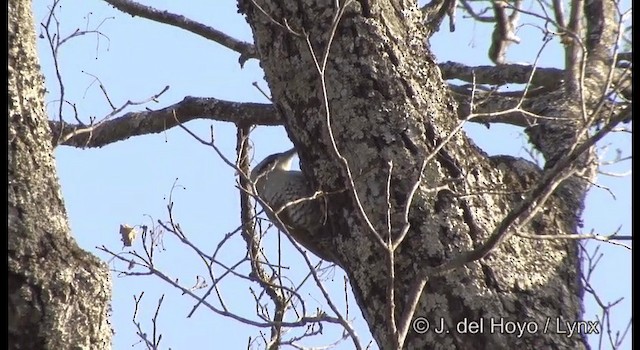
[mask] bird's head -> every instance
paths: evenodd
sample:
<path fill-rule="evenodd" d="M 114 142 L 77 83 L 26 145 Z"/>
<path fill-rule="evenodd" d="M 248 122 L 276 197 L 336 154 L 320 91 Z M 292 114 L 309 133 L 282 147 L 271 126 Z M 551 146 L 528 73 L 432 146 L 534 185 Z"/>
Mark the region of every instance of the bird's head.
<path fill-rule="evenodd" d="M 296 153 L 295 147 L 291 149 L 284 152 L 273 154 L 268 156 L 264 159 L 256 166 L 251 171 L 250 177 L 252 181 L 256 181 L 258 177 L 267 175 L 271 171 L 277 170 L 284 171 L 290 171 L 292 162 L 294 156 Z"/>

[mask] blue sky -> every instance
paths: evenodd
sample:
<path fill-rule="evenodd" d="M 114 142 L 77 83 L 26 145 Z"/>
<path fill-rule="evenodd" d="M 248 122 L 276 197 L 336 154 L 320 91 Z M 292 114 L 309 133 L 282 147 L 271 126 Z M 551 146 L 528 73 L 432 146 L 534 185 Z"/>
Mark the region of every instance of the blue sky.
<path fill-rule="evenodd" d="M 212 251 L 220 239 L 239 225 L 239 203 L 233 170 L 223 163 L 211 149 L 200 144 L 180 128 L 174 128 L 164 133 L 138 137 L 96 149 L 57 148 L 56 155 L 59 176 L 73 234 L 80 246 L 106 260 L 110 257 L 94 248 L 104 245 L 117 252 L 123 247 L 118 234 L 119 224 L 150 224 L 159 219 L 166 222 L 168 197 L 175 182 L 181 186 L 173 192 L 174 215 L 191 240 L 205 250 Z M 238 55 L 224 47 L 183 30 L 121 13 L 101 1 L 62 0 L 58 15 L 62 35 L 68 34 L 77 28 L 91 29 L 104 20 L 99 30 L 107 36 L 85 35 L 62 46 L 59 56 L 67 100 L 74 102 L 82 121 L 92 117 L 102 118 L 111 110 L 93 77 L 98 76 L 115 105 L 146 99 L 170 84 L 170 89 L 155 103 L 130 107 L 127 112 L 147 108 L 158 109 L 180 101 L 185 96 L 213 97 L 236 101 L 269 102 L 251 83 L 256 82 L 266 91 L 263 74 L 255 60 L 249 61 L 242 70 L 237 63 Z M 162 348 L 239 348 L 245 348 L 249 336 L 257 336 L 260 330 L 200 308 L 192 318 L 185 318 L 195 302 L 153 277 L 114 277 L 113 322 L 116 332 L 113 341 L 114 349 L 128 349 L 138 341 L 131 318 L 134 304 L 133 295 L 145 291 L 138 318 L 149 332 L 157 298 L 166 293 L 158 324 L 163 335 Z M 611 188 L 616 200 L 605 190 L 595 189 L 590 192 L 584 214 L 585 232 L 592 229 L 601 234 L 611 233 L 621 226 L 621 233 L 631 233 L 631 179 L 600 176 L 597 184 Z M 604 255 L 592 281 L 605 302 L 625 298 L 612 312 L 612 329 L 623 331 L 631 315 L 631 252 L 605 243 L 599 248 Z M 455 34 L 444 30 L 433 37 L 432 46 L 438 61 L 453 60 L 472 65 L 489 63 L 486 53 L 491 27 L 462 18 L 459 12 Z M 234 1 L 146 1 L 157 8 L 179 13 L 249 42 L 252 34 L 244 18 L 239 15 Z M 468 125 L 465 129 L 477 144 L 489 154 L 509 154 L 526 157 L 526 139 L 518 128 L 494 125 L 489 130 L 479 125 Z M 159 268 L 187 285 L 195 283 L 195 275 L 207 276 L 205 268 L 190 251 L 170 235 L 165 234 L 163 251 L 157 256 Z M 252 134 L 255 150 L 255 164 L 266 155 L 286 149 L 290 145 L 283 127 L 259 127 Z M 233 159 L 235 152 L 235 128 L 230 124 L 208 121 L 196 121 L 188 124 L 190 129 L 206 139 L 213 124 L 216 144 L 226 156 Z M 253 300 L 247 283 L 229 279 L 221 286 L 229 307 L 246 316 L 254 315 Z M 526 44 L 511 46 L 507 59 L 518 62 L 532 62 L 542 43 L 534 27 L 528 26 L 518 32 Z M 41 38 L 38 43 L 48 91 L 48 114 L 54 115 L 59 94 L 47 42 Z M 224 260 L 231 263 L 244 255 L 245 245 L 239 236 L 234 236 L 222 251 Z M 610 144 L 609 160 L 617 147 L 630 156 L 631 136 L 618 134 L 605 140 L 601 145 Z M 560 67 L 562 63 L 559 46 L 553 45 L 541 55 L 540 65 Z M 355 317 L 355 327 L 363 342 L 367 343 L 371 337 L 352 299 L 349 317 Z M 35 0 L 34 5 L 38 34 L 51 2 Z M 327 285 L 334 293 L 341 293 L 344 287 L 341 272 L 335 271 Z M 594 320 L 599 311 L 587 296 L 585 319 Z M 336 331 L 327 330 L 325 337 L 305 345 L 318 345 L 335 340 Z M 605 169 L 612 172 L 627 172 L 632 164 L 628 161 Z M 276 233 L 272 232 L 266 248 L 275 249 Z M 299 263 L 293 252 L 285 245 L 291 264 Z M 71 110 L 64 108 L 65 119 L 73 121 Z M 292 270 L 292 280 L 304 276 Z M 623 348 L 631 348 L 630 333 Z M 343 343 L 338 347 L 349 349 L 351 343 Z M 591 241 L 590 249 L 599 245 Z"/>

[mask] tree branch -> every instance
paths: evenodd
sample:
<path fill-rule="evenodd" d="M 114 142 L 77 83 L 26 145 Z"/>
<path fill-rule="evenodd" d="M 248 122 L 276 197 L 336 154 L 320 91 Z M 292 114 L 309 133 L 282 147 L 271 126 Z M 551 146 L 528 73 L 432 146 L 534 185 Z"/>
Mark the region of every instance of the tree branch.
<path fill-rule="evenodd" d="M 507 84 L 524 84 L 528 82 L 534 67 L 529 65 L 509 64 L 505 64 L 498 66 L 468 66 L 457 62 L 447 61 L 438 65 L 442 73 L 444 79 L 459 79 L 468 82 L 474 82 L 478 84 L 504 85 Z M 557 87 L 563 78 L 564 71 L 556 68 L 541 68 L 537 67 L 530 84 L 537 86 Z"/>
<path fill-rule="evenodd" d="M 623 16 L 616 16 L 616 3 L 610 0 L 593 0 L 584 2 L 584 13 L 586 20 L 586 25 L 585 44 L 587 52 L 585 68 L 585 88 L 591 99 L 598 98 L 607 92 L 612 76 L 612 70 L 615 70 L 615 64 L 611 62 L 611 48 L 615 48 L 613 54 L 617 55 L 618 49 L 616 45 L 623 30 L 622 26 Z"/>
<path fill-rule="evenodd" d="M 101 147 L 136 136 L 163 132 L 183 123 L 198 119 L 207 119 L 233 123 L 237 125 L 262 125 L 267 126 L 282 125 L 282 120 L 272 104 L 224 101 L 214 98 L 193 97 L 187 96 L 182 101 L 159 110 L 151 111 L 131 112 L 114 119 L 108 120 L 95 125 L 73 124 L 50 120 L 49 124 L 52 131 L 52 140 L 55 145 L 59 139 L 76 132 L 78 133 L 60 144 L 70 146 L 84 148 Z M 459 119 L 466 119 L 472 112 L 479 115 L 468 121 L 482 124 L 501 123 L 524 127 L 530 126 L 538 114 L 544 116 L 550 98 L 554 98 L 554 94 L 540 94 L 538 90 L 529 90 L 528 96 L 522 103 L 520 109 L 514 109 L 521 100 L 521 92 L 475 91 L 471 102 L 472 94 L 468 87 L 450 85 L 452 95 L 459 105 L 457 112 Z M 613 115 L 624 114 L 626 123 L 631 120 L 631 107 L 623 103 L 606 102 L 606 107 Z M 471 69 L 448 61 L 443 65 L 460 66 Z M 488 76 L 493 67 L 486 67 Z M 514 110 L 507 113 L 498 113 L 509 110 Z M 544 93 L 549 91 L 544 87 Z M 470 111 L 473 104 L 474 110 Z M 455 68 L 451 71 L 456 72 Z"/>
<path fill-rule="evenodd" d="M 259 235 L 256 231 L 255 208 L 247 191 L 250 188 L 248 179 L 239 176 L 240 188 L 239 192 L 241 209 L 241 220 L 243 224 L 242 236 L 246 244 L 251 263 L 251 275 L 255 276 L 257 281 L 273 303 L 274 309 L 273 321 L 279 323 L 283 322 L 288 302 L 286 297 L 280 288 L 269 284 L 271 276 L 265 271 L 261 262 L 261 253 L 259 241 Z M 250 153 L 251 147 L 249 143 L 250 126 L 244 126 L 237 129 L 236 143 L 237 163 L 239 168 L 245 173 L 249 173 L 250 161 Z M 271 336 L 269 349 L 277 349 L 281 344 L 283 331 L 282 326 L 275 323 L 271 330 Z"/>
<path fill-rule="evenodd" d="M 522 4 L 522 0 L 514 0 L 513 9 L 511 15 L 507 15 L 506 10 L 509 5 L 506 1 L 496 0 L 493 5 L 496 21 L 491 39 L 491 45 L 488 54 L 489 58 L 496 64 L 502 65 L 506 63 L 506 52 L 511 43 L 520 43 L 520 39 L 515 34 L 521 6 Z"/>
<path fill-rule="evenodd" d="M 479 22 L 483 22 L 488 23 L 495 22 L 496 20 L 494 16 L 485 16 L 483 15 L 490 12 L 490 7 L 483 8 L 480 12 L 476 12 L 471 5 L 468 0 L 460 0 L 460 3 L 467 12 L 471 18 Z"/>
<path fill-rule="evenodd" d="M 131 15 L 146 18 L 158 22 L 174 26 L 191 32 L 218 43 L 240 54 L 239 62 L 242 66 L 248 59 L 254 58 L 258 58 L 257 50 L 253 44 L 241 41 L 209 26 L 192 20 L 184 16 L 160 10 L 131 1 L 127 0 L 103 0 L 115 8 Z"/>
<path fill-rule="evenodd" d="M 596 57 L 602 59 L 609 57 L 609 50 L 616 44 L 618 22 L 615 18 L 615 3 L 610 0 L 594 0 L 584 2 L 584 13 L 586 21 L 587 31 L 585 38 L 586 47 L 590 58 Z"/>
<path fill-rule="evenodd" d="M 549 107 L 558 97 L 557 90 L 551 91 L 544 88 L 527 91 L 527 95 L 523 100 L 521 96 L 525 91 L 502 92 L 490 91 L 480 91 L 476 89 L 473 93 L 469 87 L 450 85 L 452 96 L 458 103 L 457 115 L 459 119 L 467 119 L 470 114 L 477 114 L 468 121 L 483 124 L 498 123 L 508 124 L 521 127 L 528 127 L 542 119 L 553 120 L 559 120 L 558 115 L 549 115 Z M 624 123 L 631 121 L 631 103 L 608 100 L 600 110 L 600 114 L 596 116 L 595 121 L 601 121 L 606 115 L 615 118 L 622 115 L 621 119 Z"/>
<path fill-rule="evenodd" d="M 563 37 L 565 46 L 565 65 L 567 86 L 567 90 L 571 92 L 575 92 L 579 89 L 582 64 L 583 52 L 583 45 L 581 41 L 581 30 L 582 26 L 581 21 L 583 17 L 582 6 L 585 0 L 571 0 L 571 8 L 567 31 L 565 36 Z"/>
<path fill-rule="evenodd" d="M 450 15 L 450 31 L 454 31 L 455 27 L 454 22 L 454 15 L 456 0 L 432 0 L 421 8 L 424 18 L 424 24 L 429 36 L 438 31 L 442 21 L 446 15 Z"/>
<path fill-rule="evenodd" d="M 155 111 L 130 112 L 120 117 L 102 122 L 86 132 L 80 133 L 71 137 L 62 144 L 77 147 L 100 147 L 135 136 L 162 132 L 183 123 L 196 119 L 207 119 L 230 122 L 240 125 L 254 124 L 259 125 L 277 125 L 281 124 L 280 118 L 272 104 L 232 102 L 213 98 L 185 97 L 182 101 L 171 106 Z M 87 128 L 87 125 L 69 124 L 49 120 L 52 133 L 52 140 L 58 140 L 58 136 Z"/>
<path fill-rule="evenodd" d="M 560 0 L 552 0 L 552 7 L 554 15 L 554 17 L 558 27 L 561 29 L 566 28 L 566 22 L 563 2 Z"/>
<path fill-rule="evenodd" d="M 557 186 L 571 174 L 571 167 L 575 165 L 578 158 L 611 131 L 623 119 L 619 116 L 612 119 L 591 137 L 579 145 L 568 154 L 554 164 L 551 168 L 547 169 L 542 177 L 523 200 L 518 203 L 502 220 L 483 244 L 448 261 L 434 268 L 428 269 L 424 277 L 427 278 L 451 269 L 463 266 L 469 263 L 483 258 L 499 245 L 525 225 L 542 205 Z M 416 279 L 416 285 L 421 283 L 421 279 Z"/>

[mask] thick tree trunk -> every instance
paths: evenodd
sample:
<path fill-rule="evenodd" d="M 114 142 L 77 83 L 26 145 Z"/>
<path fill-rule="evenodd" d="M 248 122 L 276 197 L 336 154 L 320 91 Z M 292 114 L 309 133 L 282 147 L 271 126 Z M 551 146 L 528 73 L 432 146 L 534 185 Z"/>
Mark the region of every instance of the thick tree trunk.
<path fill-rule="evenodd" d="M 332 22 L 339 10 L 334 6 L 338 1 L 291 1 L 239 0 L 239 6 L 250 24 L 275 105 L 283 115 L 288 133 L 300 152 L 301 167 L 317 188 L 334 194 L 328 195 L 330 235 L 363 313 L 380 348 L 395 349 L 398 343 L 389 316 L 389 258 L 376 236 L 398 238 L 405 226 L 404 209 L 415 182 L 421 179 L 408 216 L 409 233 L 394 254 L 394 312 L 398 321 L 409 307 L 408 299 L 417 279 L 432 268 L 482 244 L 510 210 L 516 206 L 540 177 L 541 171 L 532 163 L 508 157 L 487 157 L 460 132 L 446 141 L 457 125 L 456 108 L 429 51 L 419 12 L 402 1 L 353 1 L 346 8 L 332 38 Z M 412 318 L 424 317 L 433 327 L 422 335 L 410 329 L 403 347 L 410 349 L 578 349 L 587 347 L 583 335 L 567 336 L 565 323 L 581 319 L 581 288 L 577 242 L 569 240 L 533 240 L 513 236 L 484 258 L 428 279 Z M 586 187 L 579 184 L 552 195 L 541 212 L 519 232 L 527 234 L 574 234 Z M 465 321 L 483 321 L 484 328 L 477 332 L 455 328 Z M 358 198 L 353 193 L 346 166 L 334 152 L 334 144 L 348 164 Z M 331 39 L 331 46 L 323 78 L 323 56 Z M 420 179 L 421 163 L 434 152 L 430 159 Z M 509 332 L 514 325 L 527 327 L 522 331 Z M 362 215 L 360 206 L 375 230 L 375 234 Z M 442 323 L 448 332 L 436 332 Z M 433 149 L 446 142 L 440 151 Z M 325 90 L 329 113 L 325 108 Z"/>
<path fill-rule="evenodd" d="M 81 250 L 71 238 L 53 159 L 50 133 L 44 109 L 44 86 L 37 59 L 34 25 L 30 0 L 10 0 L 8 6 L 8 104 L 8 317 L 9 349 L 110 349 L 111 330 L 108 320 L 110 296 L 110 275 L 105 265 L 92 255 Z"/>

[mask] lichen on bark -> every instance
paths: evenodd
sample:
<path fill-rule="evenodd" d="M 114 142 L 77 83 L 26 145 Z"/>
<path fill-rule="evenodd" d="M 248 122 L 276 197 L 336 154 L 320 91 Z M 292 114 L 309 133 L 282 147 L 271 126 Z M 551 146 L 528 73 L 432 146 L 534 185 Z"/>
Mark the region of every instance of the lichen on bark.
<path fill-rule="evenodd" d="M 110 275 L 105 265 L 92 255 L 80 249 L 71 236 L 58 181 L 53 157 L 50 132 L 44 109 L 44 86 L 38 63 L 35 45 L 35 34 L 30 0 L 11 0 L 8 7 L 9 33 L 8 66 L 8 295 L 8 328 L 10 349 L 109 349 L 112 330 L 108 322 L 110 302 Z"/>

